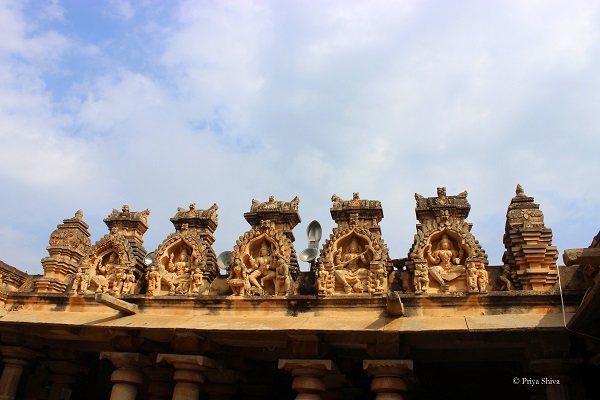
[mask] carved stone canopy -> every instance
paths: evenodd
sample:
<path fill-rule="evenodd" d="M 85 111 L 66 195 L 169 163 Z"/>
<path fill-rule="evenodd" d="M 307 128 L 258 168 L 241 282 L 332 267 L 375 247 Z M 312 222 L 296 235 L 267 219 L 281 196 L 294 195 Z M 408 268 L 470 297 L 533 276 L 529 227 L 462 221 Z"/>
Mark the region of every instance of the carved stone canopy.
<path fill-rule="evenodd" d="M 277 230 L 281 230 L 293 242 L 295 239 L 292 230 L 301 220 L 298 210 L 299 200 L 297 196 L 289 202 L 275 200 L 274 196 L 270 196 L 268 201 L 263 202 L 253 199 L 250 211 L 244 214 L 244 217 L 253 228 L 258 228 L 262 222 L 267 220 L 273 222 Z"/>
<path fill-rule="evenodd" d="M 298 262 L 295 249 L 293 245 L 294 237 L 292 230 L 300 221 L 298 210 L 299 198 L 295 197 L 291 202 L 277 201 L 271 195 L 268 201 L 262 203 L 253 198 L 250 212 L 243 214 L 252 228 L 237 240 L 232 253 L 227 282 L 234 295 L 288 295 L 295 293 L 295 282 L 299 273 Z"/>
<path fill-rule="evenodd" d="M 219 207 L 215 204 L 207 210 L 197 210 L 193 202 L 188 210 L 179 207 L 177 214 L 171 219 L 177 232 L 171 234 L 165 239 L 154 253 L 150 268 L 146 271 L 147 289 L 147 295 L 163 295 L 172 294 L 184 295 L 207 294 L 211 283 L 219 273 L 216 261 L 216 255 L 211 245 L 215 240 L 213 234 L 217 226 L 218 217 L 216 211 Z"/>
<path fill-rule="evenodd" d="M 332 196 L 333 205 L 330 211 L 333 218 L 338 225 L 324 245 L 315 271 L 316 277 L 318 294 L 322 296 L 337 295 L 374 294 L 386 294 L 388 289 L 387 278 L 392 266 L 387 247 L 381 237 L 379 223 L 383 217 L 381 202 L 374 200 L 361 200 L 358 193 L 354 193 L 352 200 L 345 201 L 336 195 Z"/>
<path fill-rule="evenodd" d="M 446 196 L 446 189 L 442 187 L 437 189 L 437 196 L 427 198 L 415 193 L 416 206 L 415 210 L 418 221 L 417 231 L 413 245 L 409 253 L 409 260 L 406 264 L 409 269 L 414 290 L 418 293 L 423 293 L 430 289 L 434 291 L 452 291 L 487 292 L 488 277 L 485 269 L 488 263 L 487 256 L 479 243 L 471 233 L 472 224 L 465 221 L 470 211 L 470 205 L 467 200 L 467 192 L 465 191 L 455 196 Z"/>
<path fill-rule="evenodd" d="M 147 218 L 150 213 L 149 208 L 141 212 L 130 211 L 129 206 L 124 204 L 121 211 L 114 209 L 104 221 L 111 232 L 115 231 L 119 231 L 128 237 L 133 237 L 142 243 L 142 237 L 149 227 L 148 225 Z"/>

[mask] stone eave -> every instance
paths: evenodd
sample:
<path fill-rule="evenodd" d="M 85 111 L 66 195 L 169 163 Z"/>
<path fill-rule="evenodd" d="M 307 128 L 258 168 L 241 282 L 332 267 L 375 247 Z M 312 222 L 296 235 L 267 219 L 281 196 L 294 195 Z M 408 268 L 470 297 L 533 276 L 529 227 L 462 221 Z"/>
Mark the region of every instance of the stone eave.
<path fill-rule="evenodd" d="M 323 332 L 348 331 L 412 332 L 500 330 L 564 329 L 561 300 L 558 291 L 540 292 L 520 292 L 516 293 L 495 292 L 485 295 L 438 295 L 418 296 L 411 294 L 399 294 L 409 317 L 386 316 L 387 297 L 334 296 L 326 298 L 310 296 L 239 298 L 212 296 L 157 296 L 150 298 L 140 295 L 123 296 L 122 299 L 138 306 L 139 311 L 136 315 L 126 316 L 102 304 L 95 302 L 94 295 L 78 296 L 50 293 L 12 293 L 8 295 L 5 314 L 0 319 L 0 326 L 37 324 L 81 327 L 170 330 L 174 329 L 212 331 L 319 331 Z M 580 291 L 568 291 L 563 294 L 568 322 L 584 294 Z"/>

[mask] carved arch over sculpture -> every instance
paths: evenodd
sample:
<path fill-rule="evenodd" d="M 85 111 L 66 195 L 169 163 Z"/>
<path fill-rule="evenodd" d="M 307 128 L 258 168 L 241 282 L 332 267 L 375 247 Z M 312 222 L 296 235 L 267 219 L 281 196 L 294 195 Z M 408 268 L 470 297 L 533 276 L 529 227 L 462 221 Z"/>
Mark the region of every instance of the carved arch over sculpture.
<path fill-rule="evenodd" d="M 298 271 L 291 265 L 292 259 L 295 255 L 292 242 L 281 230 L 277 230 L 274 223 L 269 220 L 264 220 L 256 227 L 247 232 L 237 240 L 231 258 L 230 274 L 228 278 L 228 282 L 234 295 L 288 295 L 293 293 L 294 289 L 293 283 Z"/>
<path fill-rule="evenodd" d="M 148 284 L 147 295 L 174 294 L 184 295 L 189 294 L 204 294 L 209 292 L 210 282 L 204 278 L 209 258 L 208 253 L 213 250 L 209 245 L 205 244 L 199 236 L 191 234 L 185 229 L 171 234 L 165 239 L 154 253 L 150 268 L 146 274 Z"/>
<path fill-rule="evenodd" d="M 123 235 L 114 232 L 106 235 L 93 246 L 90 252 L 82 261 L 79 267 L 82 271 L 75 275 L 75 280 L 80 280 L 73 285 L 80 286 L 82 278 L 87 280 L 84 292 L 94 292 L 111 293 L 115 295 L 128 294 L 139 292 L 139 285 L 135 285 L 139 277 L 139 272 L 134 268 L 136 264 L 133 249 L 129 242 Z"/>

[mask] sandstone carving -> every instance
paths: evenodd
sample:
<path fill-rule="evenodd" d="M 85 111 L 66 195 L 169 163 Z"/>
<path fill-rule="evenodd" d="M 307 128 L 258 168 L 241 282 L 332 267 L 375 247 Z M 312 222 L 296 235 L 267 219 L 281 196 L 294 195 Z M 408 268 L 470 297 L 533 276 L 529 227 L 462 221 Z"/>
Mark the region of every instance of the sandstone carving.
<path fill-rule="evenodd" d="M 388 290 L 388 274 L 392 270 L 392 266 L 387 247 L 381 237 L 379 223 L 383 217 L 383 212 L 379 201 L 367 200 L 361 200 L 358 193 L 354 193 L 352 200 L 345 201 L 336 195 L 332 196 L 333 205 L 331 209 L 331 215 L 338 225 L 325 243 L 318 261 L 318 268 L 315 272 L 317 284 L 317 291 L 320 296 L 325 296 L 345 294 L 385 294 Z"/>
<path fill-rule="evenodd" d="M 295 197 L 291 202 L 275 201 L 274 197 L 270 196 L 268 201 L 263 203 L 253 199 L 250 212 L 243 214 L 247 221 L 251 224 L 252 228 L 238 239 L 234 247 L 227 282 L 233 294 L 237 296 L 270 295 L 277 295 L 281 296 L 293 294 L 295 290 L 294 283 L 298 273 L 298 262 L 293 244 L 294 238 L 292 230 L 300 221 L 298 210 L 299 198 Z"/>
<path fill-rule="evenodd" d="M 171 220 L 175 227 L 176 231 L 168 236 L 153 254 L 152 262 L 145 275 L 147 287 L 146 296 L 165 295 L 201 295 L 209 293 L 210 285 L 218 274 L 218 268 L 216 264 L 216 257 L 212 245 L 215 239 L 213 234 L 218 224 L 217 205 L 215 204 L 207 210 L 196 209 L 196 205 L 191 203 L 188 210 L 180 207 L 175 216 Z"/>
<path fill-rule="evenodd" d="M 509 280 L 518 288 L 529 290 L 550 290 L 556 283 L 558 273 L 556 263 L 558 256 L 558 250 L 552 244 L 552 230 L 545 226 L 543 213 L 539 208 L 539 204 L 534 203 L 534 198 L 526 196 L 521 185 L 517 185 L 516 196 L 512 199 L 507 211 L 507 217 L 504 237 L 503 239 L 506 250 L 503 255 L 503 263 L 509 266 L 511 271 Z"/>
<path fill-rule="evenodd" d="M 415 294 L 423 294 L 430 289 L 441 292 L 454 291 L 476 293 L 486 293 L 488 284 L 487 263 L 487 256 L 477 240 L 472 235 L 471 230 L 472 224 L 465 222 L 470 210 L 470 205 L 467 200 L 468 193 L 465 191 L 455 196 L 447 196 L 446 189 L 442 187 L 437 189 L 437 196 L 428 198 L 415 193 L 416 207 L 416 216 L 419 221 L 413 245 L 409 253 L 409 260 L 406 264 L 413 277 L 412 281 Z"/>
<path fill-rule="evenodd" d="M 140 293 L 139 277 L 143 275 L 144 268 L 143 259 L 146 253 L 143 244 L 143 234 L 148 230 L 147 217 L 151 211 L 131 212 L 128 205 L 124 205 L 121 212 L 115 209 L 104 221 L 108 227 L 110 232 L 94 244 L 78 266 L 77 272 L 73 274 L 73 283 L 71 292 L 83 294 L 88 293 L 108 293 L 116 295 Z"/>
<path fill-rule="evenodd" d="M 90 235 L 87 224 L 83 220 L 83 213 L 79 209 L 73 218 L 64 220 L 50 236 L 48 251 L 50 255 L 42 260 L 42 265 L 44 269 L 44 276 L 35 282 L 36 292 L 63 292 L 66 290 L 72 275 L 76 273 L 77 267 L 83 258 L 89 251 L 91 246 Z"/>

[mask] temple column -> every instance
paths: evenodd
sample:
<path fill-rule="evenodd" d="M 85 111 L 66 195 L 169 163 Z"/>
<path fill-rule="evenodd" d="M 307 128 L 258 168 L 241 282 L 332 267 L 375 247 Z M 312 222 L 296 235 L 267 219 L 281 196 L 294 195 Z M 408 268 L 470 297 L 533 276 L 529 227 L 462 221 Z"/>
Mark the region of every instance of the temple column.
<path fill-rule="evenodd" d="M 49 400 L 61 400 L 65 398 L 69 398 L 71 390 L 69 386 L 77 381 L 76 374 L 87 371 L 87 368 L 81 365 L 69 361 L 59 360 L 47 360 L 42 362 L 44 366 L 48 369 L 50 373 L 48 377 L 51 383 L 50 393 L 48 399 Z"/>
<path fill-rule="evenodd" d="M 363 367 L 370 376 L 371 374 L 374 378 L 371 385 L 371 390 L 377 393 L 376 400 L 401 400 L 404 398 L 401 393 L 409 391 L 407 385 L 403 378 L 413 372 L 413 361 L 409 360 L 364 360 Z"/>
<path fill-rule="evenodd" d="M 42 354 L 27 348 L 18 346 L 0 346 L 0 351 L 4 357 L 3 358 L 4 367 L 0 381 L 0 400 L 13 400 L 17 392 L 24 368 L 27 366 L 30 360 L 41 356 Z"/>
<path fill-rule="evenodd" d="M 135 400 L 137 394 L 138 386 L 143 383 L 143 375 L 141 371 L 143 367 L 151 364 L 150 360 L 145 356 L 138 353 L 116 352 L 104 352 L 100 354 L 100 359 L 109 359 L 117 369 L 111 374 L 111 382 L 113 383 L 110 400 Z"/>
<path fill-rule="evenodd" d="M 204 371 L 211 369 L 220 367 L 220 364 L 214 360 L 204 356 L 172 354 L 158 354 L 157 359 L 157 363 L 166 362 L 174 366 L 176 369 L 173 376 L 175 383 L 172 400 L 195 400 L 199 399 L 200 391 L 200 385 L 204 384 L 205 378 Z"/>
<path fill-rule="evenodd" d="M 530 370 L 541 375 L 540 382 L 545 388 L 547 400 L 567 400 L 576 398 L 572 389 L 576 376 L 575 372 L 577 367 L 583 363 L 583 359 L 565 358 L 563 359 L 540 359 L 530 361 Z"/>
<path fill-rule="evenodd" d="M 279 361 L 278 365 L 280 369 L 285 369 L 291 372 L 294 377 L 292 384 L 292 389 L 299 392 L 295 399 L 298 400 L 321 400 L 320 394 L 326 391 L 326 386 L 322 377 L 336 370 L 331 360 L 295 359 L 284 359 Z"/>

